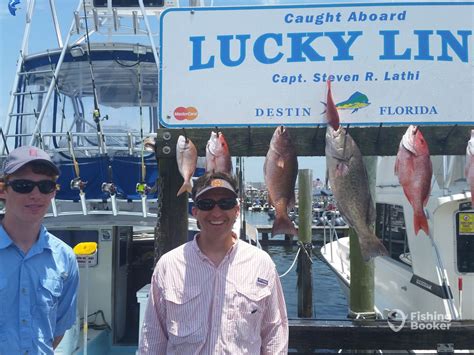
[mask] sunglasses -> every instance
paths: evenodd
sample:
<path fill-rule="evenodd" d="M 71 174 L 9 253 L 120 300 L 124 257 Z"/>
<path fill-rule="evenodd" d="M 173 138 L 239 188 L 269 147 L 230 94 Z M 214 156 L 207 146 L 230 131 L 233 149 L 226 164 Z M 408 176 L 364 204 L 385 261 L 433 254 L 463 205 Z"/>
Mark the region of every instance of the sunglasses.
<path fill-rule="evenodd" d="M 17 193 L 24 194 L 31 193 L 36 185 L 40 192 L 44 194 L 48 194 L 53 192 L 59 189 L 59 185 L 56 184 L 56 182 L 49 180 L 34 181 L 25 179 L 19 179 L 15 180 L 9 181 L 5 184 L 10 187 Z"/>
<path fill-rule="evenodd" d="M 211 211 L 217 204 L 221 210 L 230 210 L 234 208 L 237 204 L 237 200 L 234 198 L 225 198 L 217 201 L 210 199 L 203 199 L 196 202 L 195 204 L 198 209 L 205 211 Z"/>

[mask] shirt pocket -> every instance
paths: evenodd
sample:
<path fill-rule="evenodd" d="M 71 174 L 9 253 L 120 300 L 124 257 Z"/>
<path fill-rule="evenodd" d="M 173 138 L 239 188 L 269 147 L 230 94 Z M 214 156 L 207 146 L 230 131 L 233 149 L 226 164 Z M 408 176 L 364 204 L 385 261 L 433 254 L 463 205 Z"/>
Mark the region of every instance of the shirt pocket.
<path fill-rule="evenodd" d="M 166 320 L 170 343 L 174 344 L 193 343 L 203 342 L 205 335 L 206 328 L 204 322 L 207 315 L 207 310 L 203 307 L 201 297 L 201 289 L 197 286 L 195 287 L 186 287 L 184 290 L 175 288 L 170 288 L 165 291 L 164 296 L 166 303 Z"/>
<path fill-rule="evenodd" d="M 39 281 L 39 283 L 36 295 L 37 301 L 37 307 L 44 312 L 48 313 L 57 308 L 57 305 L 63 289 L 63 280 L 59 277 L 51 277 L 47 278 L 44 278 Z"/>
<path fill-rule="evenodd" d="M 39 282 L 36 294 L 36 306 L 32 312 L 33 316 L 32 322 L 33 328 L 37 330 L 37 337 L 51 344 L 53 340 L 53 335 L 56 324 L 58 302 L 63 289 L 63 282 L 61 278 L 52 276 L 54 277 L 41 278 Z"/>
<path fill-rule="evenodd" d="M 271 292 L 268 286 L 249 285 L 251 286 L 238 286 L 236 289 L 234 306 L 235 312 L 233 319 L 235 323 L 235 333 L 241 341 L 253 343 L 259 341 L 260 337 L 262 320 L 268 297 L 270 296 Z"/>

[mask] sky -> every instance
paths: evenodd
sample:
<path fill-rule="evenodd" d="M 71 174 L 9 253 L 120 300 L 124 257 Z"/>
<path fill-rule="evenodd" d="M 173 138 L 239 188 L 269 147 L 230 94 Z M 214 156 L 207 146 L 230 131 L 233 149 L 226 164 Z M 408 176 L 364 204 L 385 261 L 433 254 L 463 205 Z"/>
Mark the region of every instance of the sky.
<path fill-rule="evenodd" d="M 9 101 L 16 69 L 16 64 L 21 48 L 23 36 L 27 6 L 27 0 L 20 0 L 15 17 L 10 14 L 7 7 L 8 1 L 3 0 L 0 7 L 0 123 L 3 127 L 7 114 Z M 42 31 L 37 31 L 37 19 L 44 18 L 50 19 L 50 9 L 48 0 L 37 0 L 33 19 L 35 26 L 30 36 L 30 46 L 29 50 L 30 54 L 43 49 L 47 43 L 52 43 L 57 46 L 54 31 L 50 20 L 41 25 Z M 245 181 L 250 182 L 264 182 L 263 171 L 264 157 L 249 157 L 244 159 Z M 56 0 L 56 7 L 60 25 L 64 32 L 69 27 L 72 20 L 72 14 L 79 4 L 78 0 Z M 325 171 L 325 157 L 298 157 L 299 169 L 313 169 L 313 179 L 319 178 L 324 181 Z M 303 0 L 294 1 L 288 0 L 239 0 L 213 1 L 209 0 L 203 3 L 207 6 L 211 5 L 218 6 L 224 4 L 228 5 L 269 4 L 283 4 L 310 3 L 315 1 Z M 188 0 L 181 0 L 181 6 L 188 6 Z"/>

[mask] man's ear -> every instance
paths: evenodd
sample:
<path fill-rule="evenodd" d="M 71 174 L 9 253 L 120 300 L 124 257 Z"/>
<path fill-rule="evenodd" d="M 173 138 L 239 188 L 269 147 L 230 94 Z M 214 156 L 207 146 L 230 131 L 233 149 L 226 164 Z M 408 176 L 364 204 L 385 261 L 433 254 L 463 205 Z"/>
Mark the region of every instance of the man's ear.
<path fill-rule="evenodd" d="M 193 216 L 196 217 L 197 213 L 197 208 L 193 206 L 191 211 Z"/>

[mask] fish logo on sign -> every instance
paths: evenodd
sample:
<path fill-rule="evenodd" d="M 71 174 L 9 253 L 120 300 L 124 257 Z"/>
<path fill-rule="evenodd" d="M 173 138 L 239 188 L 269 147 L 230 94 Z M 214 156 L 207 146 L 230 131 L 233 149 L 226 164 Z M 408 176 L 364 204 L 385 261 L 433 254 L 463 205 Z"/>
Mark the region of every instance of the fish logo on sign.
<path fill-rule="evenodd" d="M 351 114 L 352 113 L 354 113 L 361 109 L 366 107 L 371 104 L 370 103 L 368 97 L 364 94 L 360 92 L 356 91 L 358 92 L 353 93 L 347 100 L 340 102 L 335 105 L 338 111 L 339 110 L 352 110 Z M 321 103 L 326 107 L 327 105 L 326 103 L 322 102 Z M 326 109 L 322 112 L 323 115 L 326 111 Z"/>
<path fill-rule="evenodd" d="M 394 310 L 390 310 L 387 316 L 387 322 L 389 326 L 394 332 L 398 332 L 404 327 L 407 317 L 404 312 L 398 309 L 392 309 Z"/>

